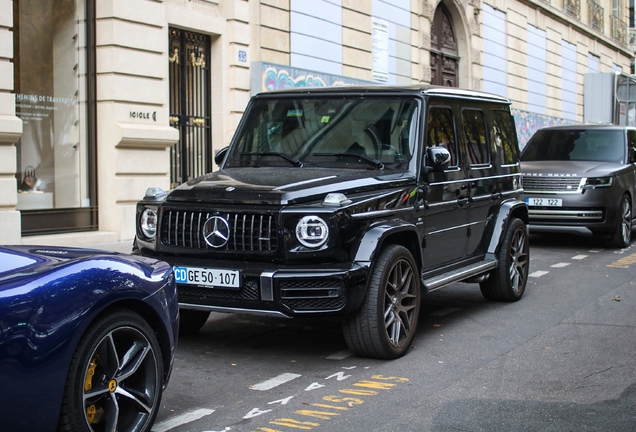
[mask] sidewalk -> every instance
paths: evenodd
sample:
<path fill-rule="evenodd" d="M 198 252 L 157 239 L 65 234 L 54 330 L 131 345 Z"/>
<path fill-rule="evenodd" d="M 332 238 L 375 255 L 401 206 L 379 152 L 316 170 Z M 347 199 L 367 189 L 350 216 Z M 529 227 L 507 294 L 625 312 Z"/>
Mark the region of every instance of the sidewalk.
<path fill-rule="evenodd" d="M 132 241 L 121 241 L 123 242 L 105 243 L 97 243 L 89 247 L 96 249 L 126 253 L 131 253 L 132 249 Z"/>

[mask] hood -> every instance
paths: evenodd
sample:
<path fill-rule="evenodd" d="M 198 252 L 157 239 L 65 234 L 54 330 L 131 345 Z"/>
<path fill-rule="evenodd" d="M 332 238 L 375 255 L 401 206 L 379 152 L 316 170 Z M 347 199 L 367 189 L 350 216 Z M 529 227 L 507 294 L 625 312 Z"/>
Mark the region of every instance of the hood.
<path fill-rule="evenodd" d="M 261 167 L 257 168 L 234 168 L 217 171 L 190 181 L 180 186 L 169 193 L 166 201 L 217 202 L 251 204 L 277 204 L 282 205 L 321 200 L 329 193 L 338 192 L 348 194 L 399 186 L 416 181 L 414 174 L 408 171 L 393 171 L 349 169 L 311 168 L 280 168 Z"/>
<path fill-rule="evenodd" d="M 523 175 L 539 176 L 544 177 L 600 177 L 609 176 L 614 174 L 625 166 L 621 164 L 607 162 L 587 161 L 521 161 L 521 170 Z"/>
<path fill-rule="evenodd" d="M 46 274 L 66 266 L 74 266 L 80 270 L 98 267 L 110 268 L 115 269 L 125 267 L 129 268 L 136 267 L 148 277 L 161 274 L 169 270 L 169 266 L 161 261 L 149 258 L 95 249 L 86 249 L 49 246 L 0 246 L 0 292 L 6 286 L 10 285 L 10 280 L 29 279 Z"/>

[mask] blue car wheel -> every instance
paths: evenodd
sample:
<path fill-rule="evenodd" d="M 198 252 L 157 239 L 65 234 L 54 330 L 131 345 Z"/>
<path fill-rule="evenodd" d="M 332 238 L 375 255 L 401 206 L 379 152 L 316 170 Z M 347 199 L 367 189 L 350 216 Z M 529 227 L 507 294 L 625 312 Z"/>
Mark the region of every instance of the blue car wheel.
<path fill-rule="evenodd" d="M 121 309 L 104 316 L 90 326 L 79 343 L 69 369 L 58 429 L 64 431 L 150 431 L 159 407 L 162 387 L 163 367 L 160 347 L 153 330 L 141 316 L 127 309 Z"/>

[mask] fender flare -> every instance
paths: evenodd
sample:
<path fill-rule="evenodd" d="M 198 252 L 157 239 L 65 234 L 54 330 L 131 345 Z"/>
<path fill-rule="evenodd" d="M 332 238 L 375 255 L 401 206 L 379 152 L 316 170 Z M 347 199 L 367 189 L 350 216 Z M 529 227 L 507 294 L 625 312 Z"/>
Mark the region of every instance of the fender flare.
<path fill-rule="evenodd" d="M 355 255 L 354 261 L 362 265 L 366 265 L 370 267 L 372 262 L 376 259 L 383 245 L 388 237 L 397 234 L 402 234 L 412 240 L 412 245 L 417 247 L 415 251 L 412 247 L 407 247 L 413 255 L 414 260 L 421 265 L 421 254 L 419 250 L 420 241 L 416 226 L 414 224 L 399 220 L 392 220 L 373 226 L 365 232 L 359 242 Z"/>
<path fill-rule="evenodd" d="M 527 225 L 529 222 L 527 205 L 522 201 L 515 199 L 510 199 L 502 203 L 496 216 L 496 218 L 488 246 L 487 251 L 488 254 L 494 254 L 496 253 L 505 233 L 510 220 L 512 217 L 516 217 L 522 220 Z"/>

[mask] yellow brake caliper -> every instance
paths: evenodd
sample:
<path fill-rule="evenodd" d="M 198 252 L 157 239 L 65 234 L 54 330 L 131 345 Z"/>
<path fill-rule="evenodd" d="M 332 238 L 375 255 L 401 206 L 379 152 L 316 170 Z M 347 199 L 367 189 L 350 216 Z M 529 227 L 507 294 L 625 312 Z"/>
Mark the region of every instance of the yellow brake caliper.
<path fill-rule="evenodd" d="M 92 388 L 92 380 L 98 360 L 98 356 L 94 356 L 91 360 L 88 367 L 85 378 L 84 387 L 84 391 L 90 391 Z M 87 419 L 92 425 L 96 412 L 96 408 L 94 404 L 87 407 L 86 410 Z"/>

